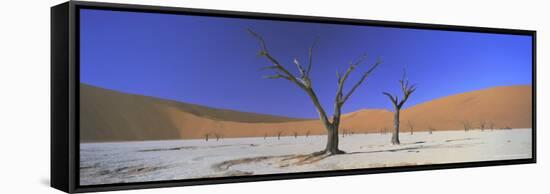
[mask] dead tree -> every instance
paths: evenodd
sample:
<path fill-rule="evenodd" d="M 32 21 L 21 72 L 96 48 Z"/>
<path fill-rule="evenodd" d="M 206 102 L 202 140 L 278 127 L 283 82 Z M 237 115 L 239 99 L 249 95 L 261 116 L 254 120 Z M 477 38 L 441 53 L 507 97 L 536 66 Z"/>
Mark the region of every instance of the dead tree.
<path fill-rule="evenodd" d="M 414 124 L 415 125 L 413 121 L 408 120 L 407 122 L 410 130 L 410 134 L 413 135 L 414 128 Z"/>
<path fill-rule="evenodd" d="M 310 133 L 309 129 L 306 133 L 306 138 L 308 138 Z"/>
<path fill-rule="evenodd" d="M 480 121 L 480 127 L 481 131 L 484 131 L 485 130 L 486 122 L 487 121 L 484 120 Z"/>
<path fill-rule="evenodd" d="M 492 122 L 489 123 L 490 129 L 492 132 L 494 129 L 494 123 Z"/>
<path fill-rule="evenodd" d="M 381 134 L 384 135 L 386 134 L 387 130 L 387 128 L 385 127 L 381 129 Z"/>
<path fill-rule="evenodd" d="M 299 133 L 295 132 L 293 133 L 295 138 L 297 138 L 298 134 Z"/>
<path fill-rule="evenodd" d="M 265 133 L 264 136 L 264 141 L 267 137 L 267 133 Z"/>
<path fill-rule="evenodd" d="M 305 92 L 312 102 L 318 114 L 320 120 L 327 132 L 327 140 L 325 149 L 319 152 L 314 153 L 314 155 L 328 154 L 329 155 L 346 153 L 338 149 L 338 131 L 341 120 L 341 109 L 345 103 L 356 90 L 380 63 L 379 61 L 377 62 L 368 69 L 351 88 L 347 93 L 344 93 L 344 86 L 351 72 L 359 66 L 365 59 L 366 55 L 360 56 L 355 62 L 351 62 L 349 66 L 344 74 L 336 73 L 337 77 L 337 87 L 332 118 L 330 119 L 320 102 L 313 88 L 310 77 L 310 73 L 312 68 L 312 56 L 316 41 L 312 45 L 309 49 L 308 62 L 305 67 L 295 58 L 293 61 L 297 68 L 299 75 L 294 75 L 276 59 L 271 54 L 268 50 L 265 42 L 262 36 L 249 29 L 248 32 L 258 40 L 261 49 L 259 55 L 266 58 L 272 65 L 262 68 L 270 70 L 275 74 L 264 78 L 275 79 L 281 79 L 289 81 Z"/>
<path fill-rule="evenodd" d="M 280 130 L 277 134 L 277 138 L 279 141 L 282 133 Z"/>
<path fill-rule="evenodd" d="M 219 140 L 221 137 L 219 134 L 215 133 L 214 135 L 216 139 L 216 141 L 220 141 Z"/>
<path fill-rule="evenodd" d="M 401 91 L 403 95 L 401 101 L 397 95 L 393 95 L 387 92 L 383 92 L 383 94 L 387 96 L 389 98 L 393 105 L 394 109 L 394 129 L 391 140 L 391 143 L 395 145 L 399 145 L 400 143 L 399 137 L 400 123 L 400 111 L 405 102 L 407 101 L 410 96 L 416 89 L 415 85 L 413 84 L 409 85 L 409 81 L 406 77 L 406 72 L 405 70 L 402 77 L 399 81 L 401 87 Z"/>
<path fill-rule="evenodd" d="M 209 139 L 209 134 L 205 134 L 205 141 L 208 141 Z"/>
<path fill-rule="evenodd" d="M 428 127 L 429 133 L 429 134 L 433 134 L 434 128 L 431 126 Z"/>
<path fill-rule="evenodd" d="M 461 121 L 462 124 L 465 132 L 469 131 L 471 128 L 471 122 L 469 121 Z"/>

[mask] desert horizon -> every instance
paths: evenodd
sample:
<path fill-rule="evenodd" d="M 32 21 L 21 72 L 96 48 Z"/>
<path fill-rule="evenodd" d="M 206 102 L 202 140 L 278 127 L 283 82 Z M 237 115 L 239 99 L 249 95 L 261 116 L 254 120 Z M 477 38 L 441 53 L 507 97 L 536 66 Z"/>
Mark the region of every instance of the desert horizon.
<path fill-rule="evenodd" d="M 153 140 L 196 139 L 205 139 L 207 134 L 212 141 L 218 138 L 259 137 L 266 136 L 270 138 L 279 136 L 305 136 L 326 134 L 326 131 L 318 119 L 295 118 L 215 108 L 140 95 L 125 93 L 80 83 L 81 96 L 80 125 L 82 142 L 134 141 Z M 481 122 L 485 122 L 485 128 L 489 130 L 494 129 L 531 128 L 531 85 L 515 85 L 513 86 L 500 86 L 466 92 L 438 98 L 417 104 L 402 110 L 401 122 L 402 128 L 400 133 L 409 133 L 412 125 L 413 132 L 426 131 L 464 130 L 464 124 L 469 122 L 469 129 L 480 129 Z M 392 112 L 384 109 L 361 109 L 353 112 L 343 113 L 340 134 L 367 133 L 391 133 L 392 125 Z M 506 108 L 515 111 L 506 111 Z"/>

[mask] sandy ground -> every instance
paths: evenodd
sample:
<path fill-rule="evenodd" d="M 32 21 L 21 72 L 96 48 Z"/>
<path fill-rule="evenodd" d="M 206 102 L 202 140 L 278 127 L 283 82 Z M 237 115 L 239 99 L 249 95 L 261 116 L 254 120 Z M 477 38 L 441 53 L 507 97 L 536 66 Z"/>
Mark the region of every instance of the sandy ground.
<path fill-rule="evenodd" d="M 106 143 L 89 143 L 81 144 L 80 169 L 80 184 L 84 185 L 183 179 L 210 177 L 231 176 L 330 170 L 430 164 L 531 158 L 531 129 L 515 129 L 511 130 L 475 130 L 467 132 L 461 131 L 438 131 L 431 134 L 427 132 L 418 132 L 413 135 L 401 133 L 401 145 L 397 146 L 389 144 L 390 134 L 357 134 L 340 138 L 340 146 L 347 154 L 328 157 L 308 157 L 307 154 L 321 150 L 324 146 L 326 136 L 313 136 L 283 137 L 279 140 L 273 137 L 263 138 L 232 138 L 206 141 L 202 140 L 185 140 Z"/>

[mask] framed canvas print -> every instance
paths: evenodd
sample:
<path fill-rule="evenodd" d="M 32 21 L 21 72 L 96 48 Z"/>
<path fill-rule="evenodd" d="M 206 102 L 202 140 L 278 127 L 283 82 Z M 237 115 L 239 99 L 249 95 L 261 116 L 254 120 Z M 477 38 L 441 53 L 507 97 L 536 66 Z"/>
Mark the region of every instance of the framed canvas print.
<path fill-rule="evenodd" d="M 82 192 L 329 176 L 532 163 L 536 161 L 536 124 L 535 31 L 364 20 L 118 4 L 70 1 L 52 8 L 52 187 L 68 192 Z"/>

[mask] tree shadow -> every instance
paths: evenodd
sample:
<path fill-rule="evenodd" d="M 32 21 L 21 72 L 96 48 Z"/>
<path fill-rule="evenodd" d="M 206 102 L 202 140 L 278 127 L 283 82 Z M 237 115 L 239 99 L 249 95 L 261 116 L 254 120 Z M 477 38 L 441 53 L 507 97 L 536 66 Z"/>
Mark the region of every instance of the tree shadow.
<path fill-rule="evenodd" d="M 356 152 L 350 152 L 346 153 L 347 155 L 360 154 L 376 153 L 389 152 L 409 151 L 413 151 L 418 150 L 423 148 L 427 148 L 424 146 L 417 146 L 415 147 L 411 147 L 397 148 L 393 149 L 379 150 L 368 151 Z"/>
<path fill-rule="evenodd" d="M 428 149 L 452 148 L 460 148 L 469 147 L 481 144 L 484 144 L 482 143 L 470 143 L 468 144 L 459 144 L 447 145 L 443 144 L 429 145 L 420 145 L 409 147 L 404 147 L 391 149 L 379 150 L 368 151 L 356 152 L 351 152 L 345 153 L 350 155 L 357 154 L 378 153 L 389 152 L 411 151 L 416 151 Z M 407 145 L 412 145 L 426 143 L 423 141 L 419 141 L 421 142 L 410 143 Z"/>
<path fill-rule="evenodd" d="M 275 164 L 279 164 L 278 168 L 279 167 L 299 166 L 302 165 L 315 163 L 330 157 L 349 155 L 362 154 L 382 153 L 405 152 L 403 151 L 411 152 L 415 152 L 417 153 L 421 151 L 419 150 L 436 149 L 461 148 L 473 146 L 484 143 L 475 143 L 453 144 L 449 145 L 445 144 L 423 145 L 427 142 L 425 141 L 416 141 L 418 142 L 404 143 L 400 147 L 389 149 L 376 150 L 366 151 L 346 152 L 339 154 L 332 154 L 324 152 L 316 152 L 308 154 L 294 154 L 288 155 L 268 156 L 264 156 L 245 158 L 230 160 L 219 163 L 212 166 L 215 170 L 222 171 L 229 170 L 230 166 L 239 165 L 253 163 L 262 162 L 275 159 Z M 446 141 L 445 142 L 457 141 L 472 140 L 470 139 L 460 139 L 456 140 Z M 273 163 L 269 163 L 270 165 Z"/>

